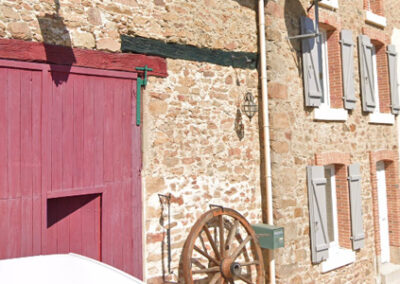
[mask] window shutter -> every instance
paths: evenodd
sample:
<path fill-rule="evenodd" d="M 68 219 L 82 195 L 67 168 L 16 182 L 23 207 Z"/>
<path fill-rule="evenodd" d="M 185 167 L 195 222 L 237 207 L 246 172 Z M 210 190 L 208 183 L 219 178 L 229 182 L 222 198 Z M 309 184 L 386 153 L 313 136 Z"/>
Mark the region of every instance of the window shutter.
<path fill-rule="evenodd" d="M 387 48 L 388 57 L 389 71 L 390 79 L 391 99 L 392 113 L 397 115 L 400 111 L 399 94 L 398 86 L 399 88 L 397 73 L 397 54 L 396 49 L 394 45 L 389 45 Z"/>
<path fill-rule="evenodd" d="M 329 244 L 327 226 L 326 194 L 326 180 L 324 176 L 324 167 L 320 166 L 308 166 L 307 169 L 308 189 L 309 205 L 311 247 L 312 263 L 319 263 L 328 258 L 328 252 Z"/>
<path fill-rule="evenodd" d="M 362 101 L 363 111 L 368 112 L 373 112 L 376 105 L 374 94 L 375 94 L 374 77 L 373 67 L 372 52 L 373 47 L 369 37 L 364 35 L 359 35 L 359 49 L 360 71 L 361 77 L 360 79 L 361 83 Z"/>
<path fill-rule="evenodd" d="M 356 101 L 354 83 L 354 49 L 354 45 L 352 37 L 352 30 L 341 30 L 341 50 L 342 56 L 343 82 L 344 104 L 345 109 L 351 110 L 355 108 Z"/>
<path fill-rule="evenodd" d="M 303 70 L 304 85 L 305 95 L 305 102 L 306 106 L 310 106 L 317 107 L 321 104 L 322 96 L 322 91 L 320 78 L 321 74 L 320 61 L 320 57 L 319 36 L 315 37 L 307 38 L 302 40 L 302 48 Z M 317 32 L 315 31 L 314 22 L 310 18 L 306 17 L 301 17 L 301 30 L 302 34 L 311 34 Z"/>
<path fill-rule="evenodd" d="M 352 238 L 353 250 L 358 250 L 364 246 L 364 239 L 365 237 L 363 227 L 362 209 L 361 186 L 361 181 L 360 164 L 353 164 L 348 167 L 348 175 L 350 195 L 351 222 L 352 226 Z"/>

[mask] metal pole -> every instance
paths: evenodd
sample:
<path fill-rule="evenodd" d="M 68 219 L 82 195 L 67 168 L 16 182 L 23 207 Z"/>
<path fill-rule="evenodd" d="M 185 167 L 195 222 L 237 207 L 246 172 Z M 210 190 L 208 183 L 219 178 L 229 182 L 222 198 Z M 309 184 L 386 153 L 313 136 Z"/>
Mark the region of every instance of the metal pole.
<path fill-rule="evenodd" d="M 271 170 L 270 145 L 269 113 L 268 106 L 267 72 L 266 53 L 265 24 L 264 0 L 259 0 L 258 4 L 259 28 L 260 59 L 260 68 L 261 74 L 260 78 L 261 82 L 262 102 L 263 112 L 264 155 L 265 159 L 266 188 L 267 216 L 267 220 L 268 224 L 273 225 L 272 181 Z M 275 284 L 275 265 L 274 254 L 272 250 L 269 250 L 269 279 L 271 284 Z"/>

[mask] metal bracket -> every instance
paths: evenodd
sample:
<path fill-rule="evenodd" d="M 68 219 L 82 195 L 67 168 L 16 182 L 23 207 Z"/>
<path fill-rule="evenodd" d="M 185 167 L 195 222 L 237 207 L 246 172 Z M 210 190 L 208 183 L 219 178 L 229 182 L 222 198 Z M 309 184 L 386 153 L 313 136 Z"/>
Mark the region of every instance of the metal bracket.
<path fill-rule="evenodd" d="M 313 33 L 309 34 L 299 35 L 295 36 L 287 37 L 288 40 L 299 39 L 304 39 L 316 37 L 320 35 L 320 33 Z"/>
<path fill-rule="evenodd" d="M 339 40 L 339 43 L 348 45 L 349 46 L 355 46 L 355 44 L 353 43 L 349 44 L 351 43 L 346 43 L 345 41 L 341 40 Z"/>
<path fill-rule="evenodd" d="M 311 5 L 307 10 L 308 13 L 312 8 L 314 5 L 315 7 L 315 26 L 316 32 L 311 34 L 298 35 L 296 36 L 287 37 L 288 40 L 299 39 L 304 39 L 311 38 L 315 37 L 320 36 L 319 27 L 319 6 L 318 2 L 322 1 L 320 0 L 313 0 Z"/>
<path fill-rule="evenodd" d="M 352 175 L 348 177 L 347 176 L 347 180 L 352 181 L 357 181 L 361 179 L 361 176 L 359 175 Z"/>
<path fill-rule="evenodd" d="M 137 95 L 136 114 L 136 125 L 139 126 L 141 122 L 141 89 L 142 85 L 144 88 L 147 84 L 147 71 L 153 71 L 153 69 L 148 67 L 146 64 L 144 67 L 136 67 L 136 70 L 139 71 L 144 71 L 144 73 L 143 78 L 138 77 L 137 80 Z"/>
<path fill-rule="evenodd" d="M 172 195 L 171 194 L 170 192 L 168 195 L 162 194 L 158 194 L 159 197 L 162 197 L 167 199 L 170 200 Z"/>
<path fill-rule="evenodd" d="M 209 204 L 210 209 L 218 208 L 222 210 L 223 211 L 224 211 L 224 207 L 220 205 L 213 204 Z"/>
<path fill-rule="evenodd" d="M 318 6 L 318 2 L 323 1 L 321 0 L 317 0 L 313 1 L 311 5 L 307 10 L 308 13 L 312 8 L 314 5 Z"/>

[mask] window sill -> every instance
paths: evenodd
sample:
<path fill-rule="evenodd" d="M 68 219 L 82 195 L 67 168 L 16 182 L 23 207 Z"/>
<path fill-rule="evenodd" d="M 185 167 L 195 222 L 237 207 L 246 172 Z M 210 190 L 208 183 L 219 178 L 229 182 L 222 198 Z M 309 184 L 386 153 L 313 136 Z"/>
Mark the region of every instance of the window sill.
<path fill-rule="evenodd" d="M 393 125 L 395 121 L 394 117 L 395 116 L 389 113 L 371 113 L 369 116 L 369 123 L 374 124 L 384 124 Z"/>
<path fill-rule="evenodd" d="M 343 109 L 335 109 L 323 106 L 319 106 L 321 107 L 315 109 L 314 112 L 314 120 L 329 121 L 346 121 L 348 117 L 348 113 L 347 110 Z"/>
<path fill-rule="evenodd" d="M 323 0 L 318 4 L 321 5 L 323 7 L 334 9 L 335 9 L 335 10 L 339 8 L 338 1 L 339 0 Z"/>
<path fill-rule="evenodd" d="M 365 20 L 366 22 L 383 28 L 387 26 L 387 22 L 386 17 L 381 16 L 374 13 L 370 11 L 366 11 L 365 16 L 366 19 Z"/>
<path fill-rule="evenodd" d="M 355 252 L 349 249 L 339 248 L 336 249 L 331 251 L 330 250 L 330 255 L 328 259 L 322 263 L 322 272 L 327 272 L 335 269 L 349 264 L 355 262 Z"/>

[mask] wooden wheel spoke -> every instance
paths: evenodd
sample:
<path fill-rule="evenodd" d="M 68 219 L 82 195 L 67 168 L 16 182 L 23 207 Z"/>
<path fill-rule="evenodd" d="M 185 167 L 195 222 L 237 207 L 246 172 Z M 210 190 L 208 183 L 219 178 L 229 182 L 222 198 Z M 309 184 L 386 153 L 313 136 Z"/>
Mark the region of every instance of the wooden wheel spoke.
<path fill-rule="evenodd" d="M 220 271 L 220 267 L 218 266 L 213 266 L 215 267 L 200 269 L 202 270 L 195 270 L 191 272 L 195 274 L 198 273 L 207 273 L 218 272 Z"/>
<path fill-rule="evenodd" d="M 231 244 L 235 235 L 236 235 L 237 230 L 239 225 L 239 221 L 237 220 L 235 220 L 234 223 L 230 229 L 229 232 L 226 243 L 226 247 L 229 247 Z"/>
<path fill-rule="evenodd" d="M 222 278 L 221 273 L 216 273 L 211 279 L 209 283 L 210 284 L 215 284 Z"/>
<path fill-rule="evenodd" d="M 254 283 L 250 280 L 252 279 L 249 279 L 241 275 L 240 275 L 236 277 L 243 281 L 250 284 L 252 284 Z"/>
<path fill-rule="evenodd" d="M 207 226 L 205 226 L 207 225 L 203 226 L 203 229 L 206 234 L 209 241 L 215 253 L 217 259 L 220 260 L 221 258 L 220 254 L 217 247 L 215 243 Z"/>
<path fill-rule="evenodd" d="M 198 279 L 194 280 L 193 284 L 204 284 L 208 283 L 208 279 L 209 279 L 207 276 L 206 278 Z"/>
<path fill-rule="evenodd" d="M 203 250 L 206 251 L 207 251 L 207 249 L 205 245 L 205 243 L 203 237 L 202 238 L 201 234 L 200 232 L 199 237 L 200 241 L 202 245 Z"/>
<path fill-rule="evenodd" d="M 255 261 L 240 263 L 240 264 L 242 267 L 245 266 L 258 265 L 259 263 L 259 261 L 255 260 Z"/>
<path fill-rule="evenodd" d="M 213 233 L 216 246 L 218 249 L 218 237 L 217 230 L 217 226 L 214 226 L 214 228 Z"/>
<path fill-rule="evenodd" d="M 231 255 L 232 258 L 235 259 L 236 259 L 238 255 L 239 255 L 246 244 L 252 239 L 251 235 L 248 235 L 245 240 L 241 243 Z"/>
<path fill-rule="evenodd" d="M 194 250 L 195 250 L 204 256 L 209 260 L 213 262 L 218 265 L 220 264 L 219 261 L 218 261 L 207 253 L 208 252 L 205 252 L 195 245 L 194 246 Z"/>
<path fill-rule="evenodd" d="M 192 264 L 193 264 L 202 269 L 207 269 L 205 268 L 207 267 L 202 264 L 201 263 L 199 260 L 200 259 L 194 258 L 191 259 Z"/>
<path fill-rule="evenodd" d="M 221 260 L 224 257 L 225 253 L 224 235 L 224 222 L 223 215 L 220 215 L 219 218 L 219 225 L 220 235 L 219 240 L 220 238 L 220 244 Z"/>

